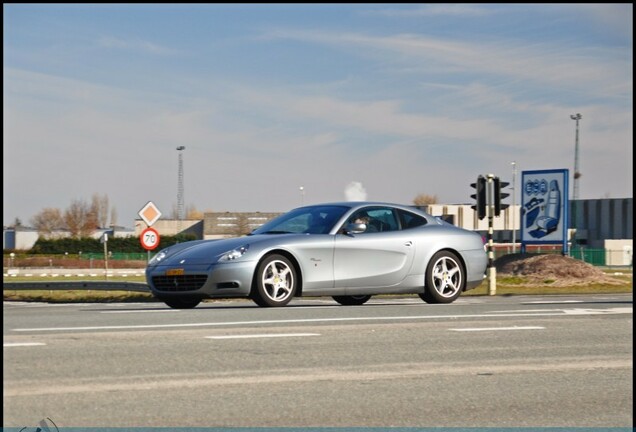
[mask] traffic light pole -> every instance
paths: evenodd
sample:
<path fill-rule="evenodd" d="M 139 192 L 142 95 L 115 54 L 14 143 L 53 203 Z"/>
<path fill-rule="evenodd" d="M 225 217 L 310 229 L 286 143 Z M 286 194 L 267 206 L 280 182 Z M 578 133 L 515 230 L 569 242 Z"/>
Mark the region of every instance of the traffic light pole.
<path fill-rule="evenodd" d="M 494 224 L 493 218 L 498 216 L 509 206 L 501 201 L 509 195 L 501 190 L 510 183 L 501 181 L 498 176 L 491 174 L 485 176 L 479 175 L 475 183 L 471 183 L 471 187 L 475 188 L 475 193 L 470 196 L 475 200 L 475 204 L 470 207 L 475 210 L 477 218 L 481 221 L 484 217 L 488 217 L 488 224 L 487 247 L 488 259 L 487 276 L 489 280 L 489 295 L 496 295 L 496 268 L 494 264 L 494 248 L 493 244 Z"/>
<path fill-rule="evenodd" d="M 486 202 L 487 204 L 488 230 L 487 240 L 488 258 L 488 266 L 487 270 L 488 282 L 488 295 L 496 295 L 496 268 L 494 264 L 494 245 L 493 241 L 495 208 L 495 194 L 499 192 L 496 191 L 494 182 L 495 176 L 492 174 L 488 174 L 487 177 L 486 187 L 487 191 L 487 198 Z"/>

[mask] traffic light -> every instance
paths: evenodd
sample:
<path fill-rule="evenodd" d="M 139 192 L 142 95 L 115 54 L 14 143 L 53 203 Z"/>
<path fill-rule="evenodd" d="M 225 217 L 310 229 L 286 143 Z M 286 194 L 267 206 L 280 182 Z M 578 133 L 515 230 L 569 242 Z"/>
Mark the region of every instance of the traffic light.
<path fill-rule="evenodd" d="M 479 175 L 476 183 L 471 183 L 471 187 L 476 188 L 476 193 L 470 196 L 475 199 L 475 204 L 470 207 L 477 212 L 477 215 L 480 220 L 486 216 L 486 179 L 483 175 Z"/>
<path fill-rule="evenodd" d="M 502 210 L 504 210 L 510 206 L 507 204 L 502 204 L 502 200 L 509 196 L 509 194 L 500 191 L 511 183 L 500 181 L 499 177 L 495 177 L 493 180 L 494 184 L 493 186 L 494 194 L 494 215 L 499 216 Z"/>

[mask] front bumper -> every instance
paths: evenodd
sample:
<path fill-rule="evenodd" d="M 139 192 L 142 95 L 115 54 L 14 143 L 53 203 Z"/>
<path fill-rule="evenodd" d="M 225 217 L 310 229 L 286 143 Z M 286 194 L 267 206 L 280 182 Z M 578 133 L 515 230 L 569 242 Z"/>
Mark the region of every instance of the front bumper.
<path fill-rule="evenodd" d="M 191 265 L 187 266 L 169 265 L 158 265 L 147 268 L 146 273 L 146 280 L 153 294 L 158 297 L 173 296 L 196 296 L 213 298 L 234 297 L 246 297 L 250 295 L 256 262 L 250 261 L 235 261 L 237 262 L 217 263 L 210 265 Z"/>

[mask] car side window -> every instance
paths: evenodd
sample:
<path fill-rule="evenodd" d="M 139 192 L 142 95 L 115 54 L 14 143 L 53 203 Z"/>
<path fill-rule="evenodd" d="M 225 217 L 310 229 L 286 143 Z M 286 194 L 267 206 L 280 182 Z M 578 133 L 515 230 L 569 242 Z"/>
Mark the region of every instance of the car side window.
<path fill-rule="evenodd" d="M 355 212 L 349 219 L 347 223 L 364 223 L 367 227 L 365 233 L 382 232 L 394 231 L 399 229 L 398 221 L 395 213 L 391 208 L 377 207 L 369 207 Z"/>
<path fill-rule="evenodd" d="M 368 211 L 372 223 L 376 225 L 377 231 L 382 232 L 395 231 L 399 229 L 399 226 L 397 220 L 396 215 L 393 209 L 387 208 L 377 208 Z"/>
<path fill-rule="evenodd" d="M 399 214 L 400 218 L 401 226 L 403 230 L 418 227 L 427 224 L 427 219 L 419 215 L 405 211 L 399 210 Z"/>

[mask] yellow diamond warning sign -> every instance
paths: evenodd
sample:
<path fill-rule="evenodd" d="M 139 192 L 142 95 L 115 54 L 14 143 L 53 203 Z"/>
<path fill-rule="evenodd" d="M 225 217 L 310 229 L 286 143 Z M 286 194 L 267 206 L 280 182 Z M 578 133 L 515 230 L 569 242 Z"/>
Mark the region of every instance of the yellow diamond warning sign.
<path fill-rule="evenodd" d="M 161 213 L 155 205 L 150 200 L 139 212 L 138 214 L 147 225 L 149 227 L 153 225 L 160 217 Z"/>

